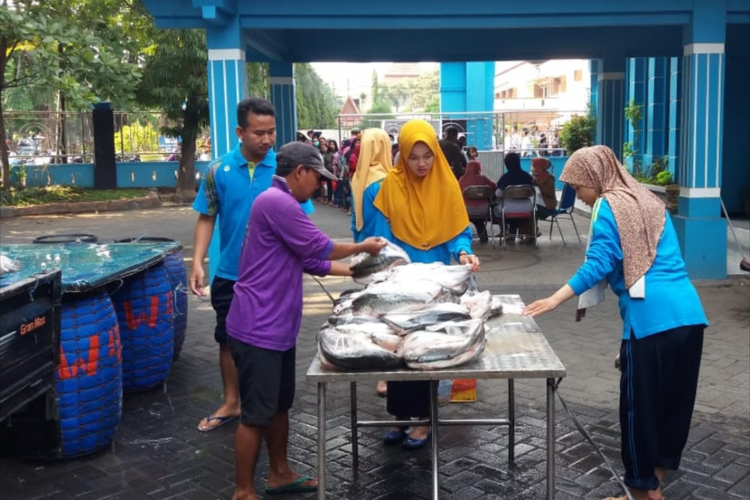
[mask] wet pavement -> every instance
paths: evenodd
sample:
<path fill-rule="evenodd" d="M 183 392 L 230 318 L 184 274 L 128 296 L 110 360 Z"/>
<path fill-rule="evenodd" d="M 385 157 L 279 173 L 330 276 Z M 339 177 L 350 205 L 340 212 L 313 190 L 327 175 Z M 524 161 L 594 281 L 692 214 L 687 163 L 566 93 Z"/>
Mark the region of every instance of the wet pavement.
<path fill-rule="evenodd" d="M 234 423 L 205 435 L 196 429 L 199 420 L 212 412 L 221 400 L 221 385 L 213 334 L 213 313 L 208 300 L 190 297 L 187 337 L 180 359 L 173 365 L 165 391 L 158 390 L 125 396 L 122 418 L 112 447 L 87 458 L 56 462 L 30 462 L 7 457 L 0 459 L 0 496 L 3 500 L 64 499 L 230 499 L 234 482 Z M 712 326 L 707 330 L 697 404 L 688 446 L 679 472 L 666 477 L 665 499 L 747 499 L 750 495 L 750 292 L 746 277 L 734 277 L 728 280 L 696 283 Z M 545 381 L 516 380 L 516 465 L 507 466 L 507 427 L 448 427 L 440 432 L 441 499 L 542 499 L 545 491 Z M 588 311 L 585 321 L 575 323 L 573 302 L 536 321 L 568 371 L 559 391 L 619 471 L 618 374 L 612 366 L 621 328 L 615 297 L 610 294 L 603 304 Z M 345 500 L 430 499 L 430 447 L 410 452 L 382 445 L 380 429 L 360 429 L 360 468 L 355 472 L 351 465 L 348 383 L 328 386 L 328 498 Z M 546 222 L 539 248 L 512 243 L 506 250 L 489 245 L 475 246 L 483 264 L 478 276 L 479 287 L 497 293 L 518 293 L 526 303 L 554 292 L 575 270 L 582 260 L 588 223 L 585 217 L 575 216 L 584 243 L 578 243 L 570 222 L 562 222 L 567 244 L 563 245 L 556 230 L 549 241 Z M 170 237 L 182 241 L 189 270 L 195 214 L 187 207 L 164 207 L 160 209 L 96 214 L 5 219 L 0 226 L 1 243 L 26 243 L 44 234 L 87 233 L 98 235 L 100 242 L 141 235 Z M 291 415 L 290 458 L 297 472 L 314 474 L 316 466 L 316 388 L 304 379 L 315 350 L 315 332 L 330 310 L 330 302 L 317 283 L 305 279 L 305 315 L 298 343 L 297 396 Z M 605 465 L 557 404 L 557 500 L 596 499 L 620 493 Z M 508 407 L 505 381 L 479 381 L 478 402 L 451 404 L 440 410 L 446 418 L 503 417 Z M 349 219 L 340 210 L 319 206 L 312 219 L 334 238 L 349 239 Z M 359 386 L 360 419 L 386 418 L 384 401 L 375 395 L 374 387 Z M 345 278 L 325 278 L 322 283 L 335 295 L 353 284 Z M 261 490 L 268 472 L 265 451 L 255 481 Z M 312 500 L 313 494 L 286 497 Z"/>

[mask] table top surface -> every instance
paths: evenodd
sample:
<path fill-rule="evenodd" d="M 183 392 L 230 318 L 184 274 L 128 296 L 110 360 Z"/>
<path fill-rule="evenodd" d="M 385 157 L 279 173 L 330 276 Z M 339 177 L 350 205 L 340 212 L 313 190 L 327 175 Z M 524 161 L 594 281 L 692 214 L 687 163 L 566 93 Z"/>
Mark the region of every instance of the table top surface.
<path fill-rule="evenodd" d="M 0 245 L 0 253 L 20 263 L 20 270 L 4 274 L 0 277 L 0 287 L 5 287 L 30 278 L 39 273 L 57 269 L 62 270 L 62 293 L 88 291 L 110 282 L 139 272 L 163 260 L 167 256 L 180 250 L 183 246 L 178 242 L 160 242 L 158 243 L 132 243 L 98 244 L 77 243 L 69 244 L 34 244 Z"/>
<path fill-rule="evenodd" d="M 455 367 L 433 370 L 414 370 L 406 368 L 384 371 L 361 371 L 327 370 L 321 366 L 319 358 L 315 356 L 306 375 L 309 382 L 365 382 L 381 380 L 416 381 L 470 378 L 478 379 L 527 378 L 561 378 L 567 376 L 565 368 L 532 318 L 520 314 L 524 305 L 519 295 L 496 295 L 503 302 L 503 314 L 486 322 L 487 336 L 487 343 L 484 351 L 478 359 L 469 363 Z"/>

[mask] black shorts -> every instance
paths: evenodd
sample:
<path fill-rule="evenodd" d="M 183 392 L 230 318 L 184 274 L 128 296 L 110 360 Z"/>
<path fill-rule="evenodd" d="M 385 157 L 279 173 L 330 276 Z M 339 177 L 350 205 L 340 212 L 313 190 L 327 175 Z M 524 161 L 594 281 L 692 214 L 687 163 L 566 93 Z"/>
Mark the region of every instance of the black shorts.
<path fill-rule="evenodd" d="M 222 345 L 227 345 L 226 320 L 231 304 L 234 295 L 233 288 L 235 281 L 215 276 L 211 284 L 211 292 L 210 294 L 211 304 L 216 314 L 216 323 L 214 335 L 216 342 Z"/>
<path fill-rule="evenodd" d="M 291 408 L 294 398 L 296 369 L 295 371 L 296 356 L 294 347 L 286 351 L 277 351 L 255 347 L 228 336 L 228 344 L 238 370 L 239 388 L 241 403 L 241 422 L 246 425 L 262 427 L 271 425 L 273 417 L 278 414 L 287 412 Z"/>

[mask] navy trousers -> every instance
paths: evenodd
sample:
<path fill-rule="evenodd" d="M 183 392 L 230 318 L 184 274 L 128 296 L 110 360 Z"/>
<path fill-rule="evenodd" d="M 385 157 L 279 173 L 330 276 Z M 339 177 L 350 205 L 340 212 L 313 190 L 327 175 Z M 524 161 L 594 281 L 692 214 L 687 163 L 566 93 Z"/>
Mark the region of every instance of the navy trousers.
<path fill-rule="evenodd" d="M 653 471 L 657 467 L 672 470 L 677 470 L 688 437 L 697 388 L 705 325 L 692 325 L 669 330 L 640 339 L 631 334 L 631 339 L 622 341 L 620 353 L 621 371 L 620 396 L 621 452 L 626 471 L 625 484 L 640 491 L 657 489 L 659 482 Z"/>

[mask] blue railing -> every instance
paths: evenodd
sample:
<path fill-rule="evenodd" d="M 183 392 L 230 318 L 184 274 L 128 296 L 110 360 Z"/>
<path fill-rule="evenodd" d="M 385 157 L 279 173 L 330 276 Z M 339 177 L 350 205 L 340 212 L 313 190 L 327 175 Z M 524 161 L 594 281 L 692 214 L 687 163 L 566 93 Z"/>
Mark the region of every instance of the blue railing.
<path fill-rule="evenodd" d="M 117 162 L 116 167 L 116 180 L 118 188 L 176 188 L 176 176 L 179 164 L 175 161 L 170 162 Z M 88 188 L 94 188 L 94 164 L 54 164 L 46 166 L 29 165 L 13 168 L 24 168 L 26 172 L 26 185 L 30 187 L 35 186 L 60 185 L 73 185 Z M 195 169 L 198 174 L 196 182 L 198 184 L 210 161 L 195 161 Z"/>

